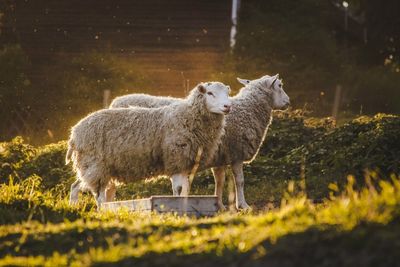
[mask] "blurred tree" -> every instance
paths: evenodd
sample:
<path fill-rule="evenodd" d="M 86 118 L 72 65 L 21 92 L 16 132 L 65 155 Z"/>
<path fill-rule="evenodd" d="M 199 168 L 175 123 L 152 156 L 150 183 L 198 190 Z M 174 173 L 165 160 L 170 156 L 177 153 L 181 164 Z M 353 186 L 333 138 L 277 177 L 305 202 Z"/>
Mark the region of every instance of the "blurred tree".
<path fill-rule="evenodd" d="M 355 31 L 344 33 L 342 13 L 329 1 L 311 0 L 294 1 L 290 0 L 274 1 L 270 0 L 248 0 L 243 2 L 239 19 L 237 42 L 234 53 L 233 73 L 250 78 L 267 73 L 279 73 L 284 77 L 285 87 L 297 107 L 302 107 L 305 103 L 319 115 L 330 115 L 335 89 L 339 83 L 344 89 L 341 105 L 341 110 L 345 109 L 360 113 L 391 112 L 400 112 L 400 94 L 398 87 L 400 76 L 397 72 L 398 67 L 395 62 L 399 55 L 392 54 L 400 52 L 394 45 L 399 40 L 397 36 L 400 31 L 400 27 L 390 26 L 384 31 L 379 29 L 388 23 L 396 23 L 399 19 L 396 15 L 396 8 L 399 4 L 392 0 L 388 1 L 382 9 L 373 13 L 373 9 L 380 9 L 372 5 L 379 2 L 374 0 L 353 0 L 349 6 L 350 11 L 357 19 L 357 36 L 351 36 Z M 379 21 L 369 29 L 370 40 L 366 46 L 360 39 L 363 21 L 366 21 L 367 10 L 371 10 L 368 14 L 369 24 Z M 382 65 L 386 58 L 386 65 L 391 64 L 392 68 Z"/>
<path fill-rule="evenodd" d="M 355 12 L 362 15 L 365 20 L 365 25 L 368 30 L 368 37 L 369 47 L 378 52 L 380 62 L 383 62 L 387 65 L 392 65 L 398 68 L 400 61 L 400 1 L 396 0 L 387 0 L 383 1 L 375 0 L 350 0 L 350 5 Z"/>
<path fill-rule="evenodd" d="M 15 125 L 11 125 L 17 120 L 21 120 L 25 113 L 29 111 L 32 107 L 32 101 L 33 97 L 31 89 L 31 83 L 26 73 L 27 69 L 30 64 L 29 60 L 19 45 L 6 45 L 0 49 L 0 111 L 2 123 L 0 126 L 0 132 L 4 135 Z"/>
<path fill-rule="evenodd" d="M 396 0 L 387 0 L 383 1 L 375 0 L 363 0 L 363 4 L 366 12 L 366 21 L 373 44 L 379 48 L 379 52 L 387 59 L 398 64 L 400 63 L 400 1 Z"/>

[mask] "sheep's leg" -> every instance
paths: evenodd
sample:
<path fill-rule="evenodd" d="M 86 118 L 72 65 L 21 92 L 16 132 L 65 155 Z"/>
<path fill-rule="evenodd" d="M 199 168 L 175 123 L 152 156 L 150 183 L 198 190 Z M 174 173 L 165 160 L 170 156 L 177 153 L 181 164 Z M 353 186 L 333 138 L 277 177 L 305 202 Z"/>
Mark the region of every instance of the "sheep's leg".
<path fill-rule="evenodd" d="M 180 174 L 176 174 L 172 175 L 170 179 L 171 179 L 173 194 L 175 196 L 180 196 L 178 195 L 184 196 L 188 196 L 190 191 L 189 184 L 188 175 L 185 173 L 178 173 Z"/>
<path fill-rule="evenodd" d="M 114 182 L 110 182 L 108 185 L 108 186 L 105 191 L 106 200 L 107 202 L 114 201 L 116 193 L 116 186 Z"/>
<path fill-rule="evenodd" d="M 101 165 L 93 164 L 91 167 L 81 172 L 81 178 L 80 180 L 84 182 L 86 187 L 90 190 L 96 201 L 97 205 L 97 209 L 100 210 L 101 204 L 105 202 L 106 200 L 106 189 L 110 181 Z"/>
<path fill-rule="evenodd" d="M 243 166 L 243 162 L 239 162 L 232 165 L 232 170 L 234 175 L 236 194 L 236 208 L 239 209 L 248 210 L 252 208 L 246 203 L 244 193 L 244 183 Z"/>
<path fill-rule="evenodd" d="M 99 181 L 99 184 L 96 191 L 94 192 L 94 196 L 96 200 L 97 208 L 98 211 L 100 211 L 102 202 L 103 203 L 106 202 L 106 186 Z"/>
<path fill-rule="evenodd" d="M 80 189 L 80 180 L 77 179 L 71 186 L 70 189 L 71 189 L 69 201 L 70 205 L 74 205 L 77 204 L 78 200 L 79 193 Z"/>
<path fill-rule="evenodd" d="M 213 167 L 212 170 L 214 176 L 215 184 L 215 194 L 217 197 L 217 203 L 219 210 L 224 211 L 226 210 L 226 208 L 223 203 L 222 198 L 225 180 L 225 167 Z"/>
<path fill-rule="evenodd" d="M 182 189 L 181 182 L 181 176 L 179 174 L 175 174 L 170 177 L 172 187 L 173 195 L 174 196 L 179 196 Z"/>
<path fill-rule="evenodd" d="M 183 173 L 182 175 L 181 173 L 182 185 L 182 189 L 180 195 L 181 196 L 189 196 L 190 190 L 189 175 L 185 173 Z"/>

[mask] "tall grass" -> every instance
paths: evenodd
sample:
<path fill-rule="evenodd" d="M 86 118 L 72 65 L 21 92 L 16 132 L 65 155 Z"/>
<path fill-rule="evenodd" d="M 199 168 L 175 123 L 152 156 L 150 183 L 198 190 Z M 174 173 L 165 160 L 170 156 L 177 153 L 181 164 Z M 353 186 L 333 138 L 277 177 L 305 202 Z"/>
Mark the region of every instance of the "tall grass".
<path fill-rule="evenodd" d="M 320 204 L 315 204 L 309 201 L 305 191 L 295 191 L 293 185 L 289 185 L 280 207 L 269 211 L 246 214 L 222 213 L 212 218 L 199 219 L 169 215 L 130 213 L 122 210 L 116 213 L 99 213 L 93 210 L 85 210 L 83 206 L 69 207 L 66 203 L 66 198 L 52 191 L 40 191 L 40 179 L 33 176 L 21 183 L 14 183 L 12 179 L 0 187 L 0 205 L 24 212 L 22 219 L 18 224 L 2 221 L 0 228 L 0 265 L 29 266 L 60 266 L 119 265 L 159 266 L 164 265 L 183 266 L 188 264 L 214 266 L 222 264 L 226 266 L 256 266 L 260 265 L 285 266 L 296 263 L 297 266 L 322 266 L 332 266 L 336 264 L 344 266 L 361 261 L 363 266 L 392 266 L 399 257 L 397 251 L 399 246 L 397 240 L 400 235 L 400 228 L 397 223 L 400 209 L 400 178 L 392 174 L 391 181 L 381 180 L 374 174 L 366 177 L 366 186 L 358 191 L 354 186 L 354 178 L 349 176 L 347 185 L 343 189 L 331 184 L 331 197 Z M 378 249 L 380 242 L 385 242 L 385 251 Z M 84 199 L 85 205 L 92 205 L 91 199 Z M 21 201 L 26 201 L 26 207 L 21 207 Z M 36 215 L 35 209 L 40 211 L 41 217 Z M 331 250 L 336 252 L 333 256 Z"/>

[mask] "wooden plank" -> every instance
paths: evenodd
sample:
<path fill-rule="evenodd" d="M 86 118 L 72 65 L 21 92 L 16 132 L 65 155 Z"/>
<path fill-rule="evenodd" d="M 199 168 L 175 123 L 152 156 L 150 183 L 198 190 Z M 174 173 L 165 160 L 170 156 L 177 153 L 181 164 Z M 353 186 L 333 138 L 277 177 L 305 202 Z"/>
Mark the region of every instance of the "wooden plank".
<path fill-rule="evenodd" d="M 175 212 L 179 215 L 188 214 L 186 215 L 203 216 L 212 216 L 218 211 L 217 200 L 217 196 L 191 196 L 187 197 L 165 196 L 151 196 L 152 204 L 152 210 L 160 213 L 171 212 Z"/>
<path fill-rule="evenodd" d="M 202 216 L 213 216 L 218 211 L 217 198 L 216 196 L 190 196 L 186 197 L 178 196 L 154 196 L 144 199 L 119 201 L 103 203 L 101 209 L 106 210 L 116 211 L 121 208 L 125 208 L 130 211 L 135 211 L 146 212 L 153 211 L 159 213 L 175 213 L 179 215 L 186 215 L 199 217 Z"/>
<path fill-rule="evenodd" d="M 102 210 L 107 210 L 116 211 L 121 208 L 125 208 L 130 211 L 151 211 L 152 204 L 151 203 L 151 199 L 149 198 L 145 199 L 130 200 L 122 201 L 107 202 L 102 204 L 101 209 Z"/>

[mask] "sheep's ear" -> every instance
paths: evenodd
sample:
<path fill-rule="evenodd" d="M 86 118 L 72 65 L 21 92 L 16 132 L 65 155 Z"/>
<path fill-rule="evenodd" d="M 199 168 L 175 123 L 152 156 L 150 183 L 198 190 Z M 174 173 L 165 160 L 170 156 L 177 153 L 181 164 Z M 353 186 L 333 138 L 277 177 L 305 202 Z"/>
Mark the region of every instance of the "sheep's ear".
<path fill-rule="evenodd" d="M 240 79 L 242 78 L 237 77 L 238 82 L 244 85 L 246 85 L 250 83 L 250 80 L 244 79 Z"/>
<path fill-rule="evenodd" d="M 199 84 L 198 87 L 197 87 L 200 93 L 205 94 L 207 90 L 206 89 L 203 84 Z"/>
<path fill-rule="evenodd" d="M 275 82 L 279 79 L 279 74 L 274 75 L 276 76 L 271 77 L 272 79 L 271 87 L 273 87 Z"/>

